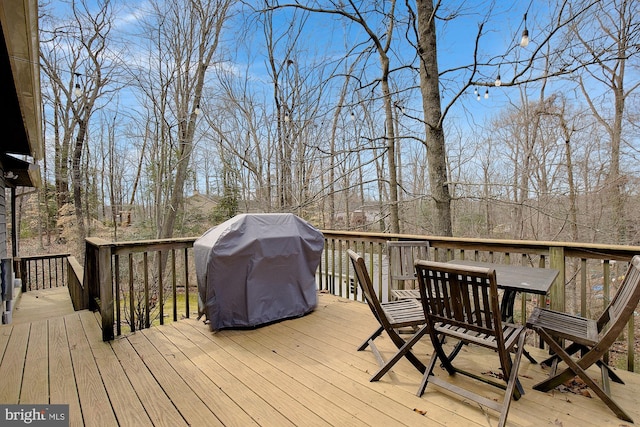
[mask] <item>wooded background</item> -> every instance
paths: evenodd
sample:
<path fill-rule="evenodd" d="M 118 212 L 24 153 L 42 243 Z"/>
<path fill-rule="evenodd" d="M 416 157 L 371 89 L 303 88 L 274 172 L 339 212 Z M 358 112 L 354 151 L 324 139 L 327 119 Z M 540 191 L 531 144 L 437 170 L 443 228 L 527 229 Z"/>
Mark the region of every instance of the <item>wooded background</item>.
<path fill-rule="evenodd" d="M 630 0 L 576 1 L 551 0 L 502 5 L 492 1 L 278 1 L 189 0 L 103 1 L 41 1 L 40 38 L 46 159 L 40 164 L 46 186 L 39 190 L 38 226 L 22 224 L 22 232 L 60 238 L 60 219 L 73 217 L 74 237 L 80 241 L 94 233 L 96 222 L 109 227 L 112 238 L 119 239 L 123 226 L 136 225 L 147 239 L 194 234 L 241 212 L 294 212 L 320 228 L 484 237 L 638 244 L 639 112 L 640 2 Z M 197 216 L 191 210 L 195 199 L 206 201 Z M 520 43 L 526 31 L 529 43 Z"/>

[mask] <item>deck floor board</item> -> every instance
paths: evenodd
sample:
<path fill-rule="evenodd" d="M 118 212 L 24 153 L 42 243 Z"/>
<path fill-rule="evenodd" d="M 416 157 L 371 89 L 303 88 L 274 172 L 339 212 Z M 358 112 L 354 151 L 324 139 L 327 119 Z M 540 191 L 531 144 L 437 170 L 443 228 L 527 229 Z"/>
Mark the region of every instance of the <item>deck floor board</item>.
<path fill-rule="evenodd" d="M 65 322 L 76 384 L 81 407 L 83 421 L 85 426 L 93 426 L 116 425 L 117 421 L 95 359 L 92 352 L 80 318 L 80 314 L 66 316 Z"/>
<path fill-rule="evenodd" d="M 12 327 L 5 351 L 0 366 L 0 378 L 3 384 L 0 388 L 0 402 L 8 404 L 18 404 L 20 399 L 20 391 L 21 391 L 28 340 L 30 329 L 30 324 L 22 324 Z"/>
<path fill-rule="evenodd" d="M 170 427 L 175 426 L 187 426 L 187 423 L 150 372 L 147 368 L 143 361 L 143 356 L 138 354 L 128 339 L 124 338 L 119 338 L 111 343 L 110 345 L 120 362 L 147 414 L 154 425 Z"/>
<path fill-rule="evenodd" d="M 266 379 L 259 375 L 255 375 L 253 370 L 248 369 L 242 361 L 235 358 L 217 343 L 207 329 L 191 321 L 175 323 L 175 327 L 183 332 L 185 336 L 208 356 L 201 363 L 214 366 L 214 369 L 218 370 L 225 380 L 230 379 L 235 380 L 234 387 L 242 387 L 250 392 L 254 392 L 261 401 L 255 406 L 258 410 L 265 404 L 269 404 L 275 411 L 294 425 L 304 425 L 321 427 L 330 425 L 316 414 L 309 411 L 299 402 L 295 399 L 291 399 L 286 393 L 279 388 L 273 387 Z M 257 421 L 262 418 L 259 410 L 252 418 Z M 246 410 L 251 407 L 243 406 Z"/>
<path fill-rule="evenodd" d="M 119 424 L 144 427 L 153 425 L 129 380 L 120 362 L 111 348 L 102 344 L 102 332 L 94 314 L 84 310 L 80 315 L 84 330 L 88 337 L 90 346 L 107 393 L 115 415 Z"/>
<path fill-rule="evenodd" d="M 243 406 L 236 403 L 228 394 L 227 388 L 237 382 L 233 377 L 216 381 L 205 363 L 199 363 L 207 355 L 197 348 L 178 331 L 174 328 L 153 328 L 144 332 L 164 356 L 175 359 L 174 368 L 190 387 L 218 418 L 223 425 L 231 425 L 255 426 L 259 425 L 243 410 Z M 257 399 L 243 401 L 247 405 L 254 405 Z M 280 419 L 278 425 L 286 425 L 286 420 Z M 209 371 L 207 376 L 204 371 Z"/>
<path fill-rule="evenodd" d="M 20 399 L 20 404 L 35 404 L 49 401 L 48 346 L 48 325 L 46 320 L 41 320 L 31 324 L 21 390 Z"/>
<path fill-rule="evenodd" d="M 69 416 L 70 426 L 74 427 L 83 425 L 82 415 L 71 355 L 70 347 L 67 337 L 67 332 L 64 317 L 53 318 L 48 320 L 49 330 L 49 371 L 50 393 L 49 404 L 69 404 Z"/>
<path fill-rule="evenodd" d="M 41 292 L 29 304 L 42 300 L 46 306 L 41 319 L 36 311 L 20 310 L 19 323 L 0 326 L 0 403 L 66 403 L 70 405 L 70 425 L 75 426 L 211 426 L 215 425 L 242 426 L 417 425 L 487 426 L 497 424 L 497 414 L 429 385 L 422 398 L 415 395 L 422 375 L 404 359 L 377 383 L 368 380 L 378 366 L 370 349 L 357 353 L 356 348 L 378 326 L 366 305 L 320 293 L 318 308 L 309 315 L 253 329 L 211 332 L 202 321 L 186 319 L 119 337 L 108 343 L 102 342 L 97 314 L 86 311 L 56 315 L 57 309 L 50 302 L 65 298 Z M 542 394 L 531 387 L 543 379 L 548 371 L 524 359 L 521 364 L 520 377 L 526 393 L 521 399 L 512 403 L 508 424 L 515 426 L 624 426 L 599 399 L 558 391 Z M 613 397 L 635 420 L 640 420 L 640 375 L 617 370 L 627 385 L 611 384 Z M 456 360 L 466 368 L 489 372 L 498 370 L 495 355 L 477 347 L 465 346 Z M 462 376 L 449 377 L 441 370 L 436 370 L 445 380 L 471 387 L 493 400 L 501 398 L 501 392 L 473 382 Z M 415 354 L 427 363 L 432 350 L 426 337 L 415 348 Z M 378 338 L 380 351 L 388 358 L 395 348 L 387 337 Z M 534 357 L 542 361 L 546 352 L 528 346 Z M 593 375 L 597 380 L 599 371 L 593 370 Z"/>

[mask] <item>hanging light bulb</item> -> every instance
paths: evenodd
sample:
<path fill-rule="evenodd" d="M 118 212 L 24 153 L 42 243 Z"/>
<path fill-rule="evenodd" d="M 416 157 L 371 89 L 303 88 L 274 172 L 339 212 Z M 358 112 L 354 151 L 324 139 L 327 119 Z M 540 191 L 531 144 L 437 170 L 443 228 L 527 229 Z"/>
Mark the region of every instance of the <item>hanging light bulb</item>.
<path fill-rule="evenodd" d="M 500 87 L 502 83 L 501 80 L 501 79 L 499 72 L 495 81 L 495 85 L 496 87 Z"/>
<path fill-rule="evenodd" d="M 481 98 L 480 93 L 477 93 L 477 99 L 479 102 Z"/>
<path fill-rule="evenodd" d="M 523 48 L 528 46 L 529 42 L 529 33 L 527 29 L 526 28 L 523 30 L 522 37 L 520 42 L 520 46 L 523 47 Z"/>
<path fill-rule="evenodd" d="M 526 21 L 527 21 L 527 13 L 525 13 L 524 16 L 524 29 L 522 33 L 522 37 L 520 42 L 520 46 L 524 48 L 528 46 L 529 42 L 529 34 Z"/>
<path fill-rule="evenodd" d="M 75 84 L 74 93 L 76 97 L 80 97 L 82 95 L 82 91 L 79 83 L 77 83 Z"/>
<path fill-rule="evenodd" d="M 478 95 L 478 91 L 477 87 L 475 88 L 474 89 L 474 95 Z"/>
<path fill-rule="evenodd" d="M 199 104 L 196 104 L 196 106 L 194 112 L 195 115 L 199 115 L 201 111 Z"/>
<path fill-rule="evenodd" d="M 487 87 L 485 94 L 484 93 L 484 98 L 487 99 L 489 98 L 489 92 Z"/>

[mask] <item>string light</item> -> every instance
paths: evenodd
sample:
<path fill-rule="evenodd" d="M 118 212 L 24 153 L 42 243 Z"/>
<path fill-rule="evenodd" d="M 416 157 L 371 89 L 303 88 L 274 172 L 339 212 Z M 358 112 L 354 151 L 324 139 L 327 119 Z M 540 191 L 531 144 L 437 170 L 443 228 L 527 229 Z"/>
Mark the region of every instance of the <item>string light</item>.
<path fill-rule="evenodd" d="M 500 72 L 499 74 L 498 72 L 497 77 L 495 81 L 495 85 L 496 87 L 500 87 L 502 83 L 501 81 Z"/>
<path fill-rule="evenodd" d="M 487 99 L 489 98 L 489 92 L 487 87 L 485 94 L 484 93 L 484 98 Z"/>
<path fill-rule="evenodd" d="M 527 18 L 527 13 L 525 13 L 524 16 L 524 29 L 522 33 L 522 37 L 520 42 L 520 46 L 524 48 L 528 46 L 529 42 L 529 33 L 528 31 L 526 22 Z"/>
<path fill-rule="evenodd" d="M 79 83 L 80 77 L 82 74 L 76 72 L 72 73 L 75 75 L 76 79 L 76 81 L 74 89 L 74 93 L 76 97 L 80 97 L 82 95 L 82 91 L 81 87 Z"/>
<path fill-rule="evenodd" d="M 196 104 L 195 110 L 194 111 L 195 115 L 199 115 L 201 111 L 200 108 L 199 104 Z"/>

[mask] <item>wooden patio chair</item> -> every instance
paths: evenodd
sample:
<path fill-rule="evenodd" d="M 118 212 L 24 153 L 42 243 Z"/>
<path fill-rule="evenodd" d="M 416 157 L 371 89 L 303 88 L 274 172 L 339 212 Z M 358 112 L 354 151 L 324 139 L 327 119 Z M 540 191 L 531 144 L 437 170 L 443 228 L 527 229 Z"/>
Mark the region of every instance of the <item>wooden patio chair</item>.
<path fill-rule="evenodd" d="M 416 279 L 415 268 L 415 261 L 420 259 L 425 261 L 429 259 L 429 241 L 386 241 L 387 248 L 389 275 L 389 280 L 392 295 L 394 299 L 410 298 L 419 299 L 419 292 Z"/>
<path fill-rule="evenodd" d="M 499 304 L 495 269 L 426 261 L 417 261 L 415 265 L 423 307 L 428 324 L 433 325 L 428 331 L 434 348 L 434 353 L 428 365 L 417 393 L 421 397 L 428 383 L 432 383 L 500 413 L 498 426 L 504 426 L 512 398 L 518 400 L 523 392 L 518 380 L 517 374 L 523 349 L 526 329 L 522 326 L 502 322 Z M 494 350 L 497 354 L 502 372 L 503 383 L 471 371 L 466 371 L 454 365 L 451 356 L 447 356 L 442 346 L 441 336 L 449 336 L 468 344 L 473 344 Z M 451 375 L 458 373 L 505 390 L 502 402 L 495 401 L 473 391 L 475 386 L 464 388 L 435 375 L 433 371 L 439 359 L 443 368 Z M 514 359 L 511 358 L 511 352 L 515 353 Z"/>
<path fill-rule="evenodd" d="M 631 418 L 611 397 L 609 380 L 623 384 L 622 380 L 612 371 L 603 358 L 625 328 L 640 300 L 640 256 L 636 255 L 631 260 L 625 278 L 614 297 L 598 320 L 587 319 L 582 317 L 536 307 L 527 322 L 527 327 L 537 332 L 544 342 L 548 344 L 554 355 L 542 363 L 551 366 L 549 378 L 535 385 L 534 389 L 546 392 L 577 376 L 585 382 L 600 399 L 622 420 L 633 422 Z M 595 364 L 601 369 L 602 385 L 598 385 L 585 370 Z M 565 362 L 567 367 L 558 374 L 557 367 L 559 362 Z M 572 343 L 564 348 L 560 344 L 564 339 Z M 580 354 L 575 361 L 572 356 L 579 352 Z"/>
<path fill-rule="evenodd" d="M 425 365 L 410 351 L 414 344 L 427 332 L 426 323 L 422 306 L 418 300 L 412 299 L 404 299 L 385 302 L 380 301 L 373 286 L 372 281 L 363 258 L 353 250 L 347 250 L 353 266 L 358 283 L 368 305 L 379 324 L 378 328 L 357 348 L 358 352 L 370 347 L 381 368 L 371 377 L 370 381 L 377 381 L 392 368 L 395 363 L 404 357 L 418 369 L 421 373 L 425 372 Z M 397 353 L 386 362 L 373 341 L 385 331 L 389 337 L 398 349 Z M 410 338 L 406 340 L 400 336 L 398 329 L 408 327 L 415 328 L 415 332 Z"/>

